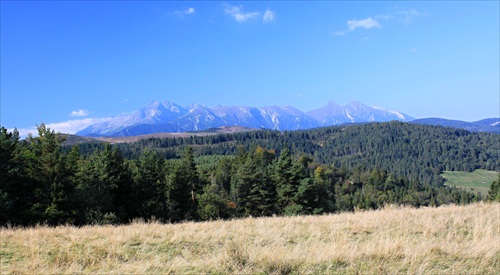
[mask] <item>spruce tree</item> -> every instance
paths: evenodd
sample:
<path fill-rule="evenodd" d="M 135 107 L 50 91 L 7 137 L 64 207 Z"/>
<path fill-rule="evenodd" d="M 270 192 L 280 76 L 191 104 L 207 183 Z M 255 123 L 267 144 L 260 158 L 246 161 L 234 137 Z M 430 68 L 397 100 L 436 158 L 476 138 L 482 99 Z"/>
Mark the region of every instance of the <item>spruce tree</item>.
<path fill-rule="evenodd" d="M 303 166 L 297 162 L 293 161 L 288 148 L 285 148 L 281 153 L 279 158 L 270 169 L 271 176 L 276 186 L 277 200 L 277 205 L 281 213 L 296 214 L 302 209 L 297 205 L 296 194 L 302 181 L 305 177 Z"/>
<path fill-rule="evenodd" d="M 141 154 L 137 162 L 137 167 L 134 176 L 134 203 L 137 211 L 136 216 L 148 219 L 152 217 L 163 219 L 167 217 L 165 201 L 165 181 L 164 183 L 165 175 L 163 169 L 163 162 L 155 151 L 145 149 Z"/>
<path fill-rule="evenodd" d="M 489 201 L 493 201 L 500 202 L 500 174 L 499 172 L 497 180 L 493 181 L 490 187 L 490 189 L 488 193 L 488 199 Z"/>
<path fill-rule="evenodd" d="M 129 168 L 126 164 L 121 153 L 117 147 L 113 147 L 109 144 L 106 144 L 102 152 L 95 151 L 83 164 L 79 172 L 79 191 L 80 199 L 83 204 L 85 219 L 87 223 L 108 223 L 127 222 L 130 218 L 132 195 L 132 177 Z"/>
<path fill-rule="evenodd" d="M 268 216 L 276 213 L 275 205 L 276 201 L 276 189 L 268 173 L 269 167 L 274 157 L 274 153 L 260 147 L 258 147 L 254 153 L 248 155 L 245 162 L 240 168 L 236 176 L 237 180 L 236 186 L 237 194 L 237 204 L 239 209 L 243 216 Z"/>
<path fill-rule="evenodd" d="M 173 221 L 194 220 L 197 218 L 197 209 L 196 194 L 201 193 L 202 190 L 193 154 L 193 149 L 190 147 L 186 147 L 182 158 L 175 168 L 173 174 L 169 180 L 167 191 L 167 195 L 169 203 L 170 213 L 170 217 Z"/>
<path fill-rule="evenodd" d="M 16 133 L 8 132 L 6 128 L 2 127 L 0 129 L 0 225 L 5 225 L 8 221 L 15 224 L 19 222 L 22 217 L 15 217 L 14 213 L 21 214 L 20 208 L 16 209 L 16 206 L 19 207 L 18 200 L 20 194 L 18 193 L 23 189 L 20 188 L 23 183 L 19 173 L 19 163 L 16 159 L 16 151 L 20 137 Z"/>
<path fill-rule="evenodd" d="M 73 223 L 75 219 L 76 210 L 73 199 L 75 185 L 74 178 L 74 170 L 67 165 L 67 158 L 61 149 L 61 144 L 65 140 L 65 136 L 55 132 L 49 128 L 48 129 L 44 123 L 37 127 L 38 133 L 38 137 L 28 136 L 28 146 L 23 154 L 26 170 L 25 172 L 32 184 L 33 200 L 31 211 L 34 216 L 33 218 L 38 222 L 46 222 L 53 225 L 68 223 Z"/>

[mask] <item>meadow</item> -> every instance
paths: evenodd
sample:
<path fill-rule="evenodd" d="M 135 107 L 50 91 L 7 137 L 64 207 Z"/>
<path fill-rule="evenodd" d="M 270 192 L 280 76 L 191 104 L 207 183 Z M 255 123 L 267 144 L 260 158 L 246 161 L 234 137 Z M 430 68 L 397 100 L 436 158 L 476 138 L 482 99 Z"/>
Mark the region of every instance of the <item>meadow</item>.
<path fill-rule="evenodd" d="M 456 171 L 446 171 L 441 174 L 446 180 L 445 185 L 458 187 L 459 188 L 476 193 L 476 194 L 480 193 L 483 197 L 487 196 L 491 183 L 496 180 L 498 176 L 498 172 L 481 169 L 478 169 L 472 172 Z"/>
<path fill-rule="evenodd" d="M 315 274 L 319 273 L 342 274 L 370 273 L 465 274 L 497 274 L 500 269 L 500 203 L 477 203 L 465 206 L 452 205 L 435 208 L 412 208 L 387 206 L 382 210 L 314 216 L 251 218 L 227 221 L 191 222 L 176 224 L 146 223 L 137 221 L 129 225 L 75 227 L 71 226 L 20 228 L 2 228 L 0 242 L 1 274 L 96 273 L 118 274 L 210 273 Z"/>

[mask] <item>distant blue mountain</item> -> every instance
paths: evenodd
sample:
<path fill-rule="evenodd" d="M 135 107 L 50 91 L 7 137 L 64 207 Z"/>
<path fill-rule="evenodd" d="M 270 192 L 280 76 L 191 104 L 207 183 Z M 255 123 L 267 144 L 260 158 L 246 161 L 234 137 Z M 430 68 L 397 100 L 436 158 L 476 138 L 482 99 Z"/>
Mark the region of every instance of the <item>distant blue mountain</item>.
<path fill-rule="evenodd" d="M 500 133 L 500 118 L 489 118 L 473 122 L 468 122 L 456 120 L 450 120 L 439 118 L 426 118 L 422 119 L 418 119 L 411 121 L 411 123 L 418 124 L 430 125 L 434 125 L 446 127 L 459 128 L 467 130 L 473 132 L 487 132 Z"/>

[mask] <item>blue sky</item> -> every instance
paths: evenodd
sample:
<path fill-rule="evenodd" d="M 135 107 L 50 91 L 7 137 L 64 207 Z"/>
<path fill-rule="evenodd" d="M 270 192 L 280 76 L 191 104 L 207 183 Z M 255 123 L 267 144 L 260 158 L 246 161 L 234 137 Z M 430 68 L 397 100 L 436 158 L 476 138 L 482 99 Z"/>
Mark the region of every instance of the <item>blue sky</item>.
<path fill-rule="evenodd" d="M 174 102 L 183 105 L 198 103 L 208 105 L 244 105 L 249 106 L 290 105 L 305 111 L 321 107 L 331 100 L 344 106 L 353 100 L 402 112 L 417 118 L 438 117 L 470 121 L 500 116 L 499 1 L 385 2 L 281 2 L 221 2 L 59 1 L 49 2 L 1 1 L 1 98 L 0 124 L 9 128 L 29 129 L 43 122 L 62 132 L 73 132 L 94 121 L 133 112 L 153 100 Z"/>

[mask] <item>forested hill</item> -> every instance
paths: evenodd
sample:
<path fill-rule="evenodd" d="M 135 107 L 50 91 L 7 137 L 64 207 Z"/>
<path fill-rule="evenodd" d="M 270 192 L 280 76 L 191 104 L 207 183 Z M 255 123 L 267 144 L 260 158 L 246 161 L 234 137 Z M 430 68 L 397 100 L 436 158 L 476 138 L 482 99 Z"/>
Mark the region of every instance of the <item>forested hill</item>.
<path fill-rule="evenodd" d="M 152 148 L 165 158 L 178 158 L 181 154 L 181 150 L 187 145 L 193 146 L 196 155 L 235 155 L 239 144 L 249 151 L 252 147 L 258 146 L 278 151 L 287 147 L 297 156 L 304 154 L 311 156 L 317 162 L 348 170 L 357 169 L 367 170 L 377 167 L 409 180 L 424 183 L 441 184 L 443 179 L 438 174 L 443 171 L 472 171 L 479 168 L 490 170 L 500 170 L 499 153 L 500 135 L 491 133 L 472 133 L 466 130 L 426 125 L 420 125 L 393 121 L 385 123 L 373 123 L 336 126 L 306 130 L 281 132 L 266 130 L 240 133 L 176 138 L 148 138 L 132 143 L 117 144 L 127 159 L 136 159 L 144 148 Z M 91 154 L 96 147 L 104 146 L 93 143 L 82 143 L 79 147 L 83 154 Z"/>
<path fill-rule="evenodd" d="M 434 206 L 451 203 L 465 204 L 482 199 L 472 193 L 444 186 L 439 173 L 443 170 L 471 170 L 477 168 L 495 170 L 499 169 L 499 135 L 429 126 L 390 122 L 322 128 L 312 130 L 287 132 L 269 131 L 256 131 L 243 133 L 172 138 L 150 138 L 131 143 L 114 144 L 84 141 L 75 146 L 63 145 L 66 136 L 54 132 L 43 124 L 38 127 L 38 136 L 20 140 L 18 132 L 10 133 L 2 126 L 0 133 L 0 226 L 10 225 L 65 224 L 126 223 L 136 218 L 147 219 L 154 218 L 165 222 L 258 216 L 311 214 L 379 208 L 388 203 L 422 206 Z M 498 188 L 491 188 L 487 199 L 499 199 Z M 500 184 L 498 180 L 492 186 Z"/>

